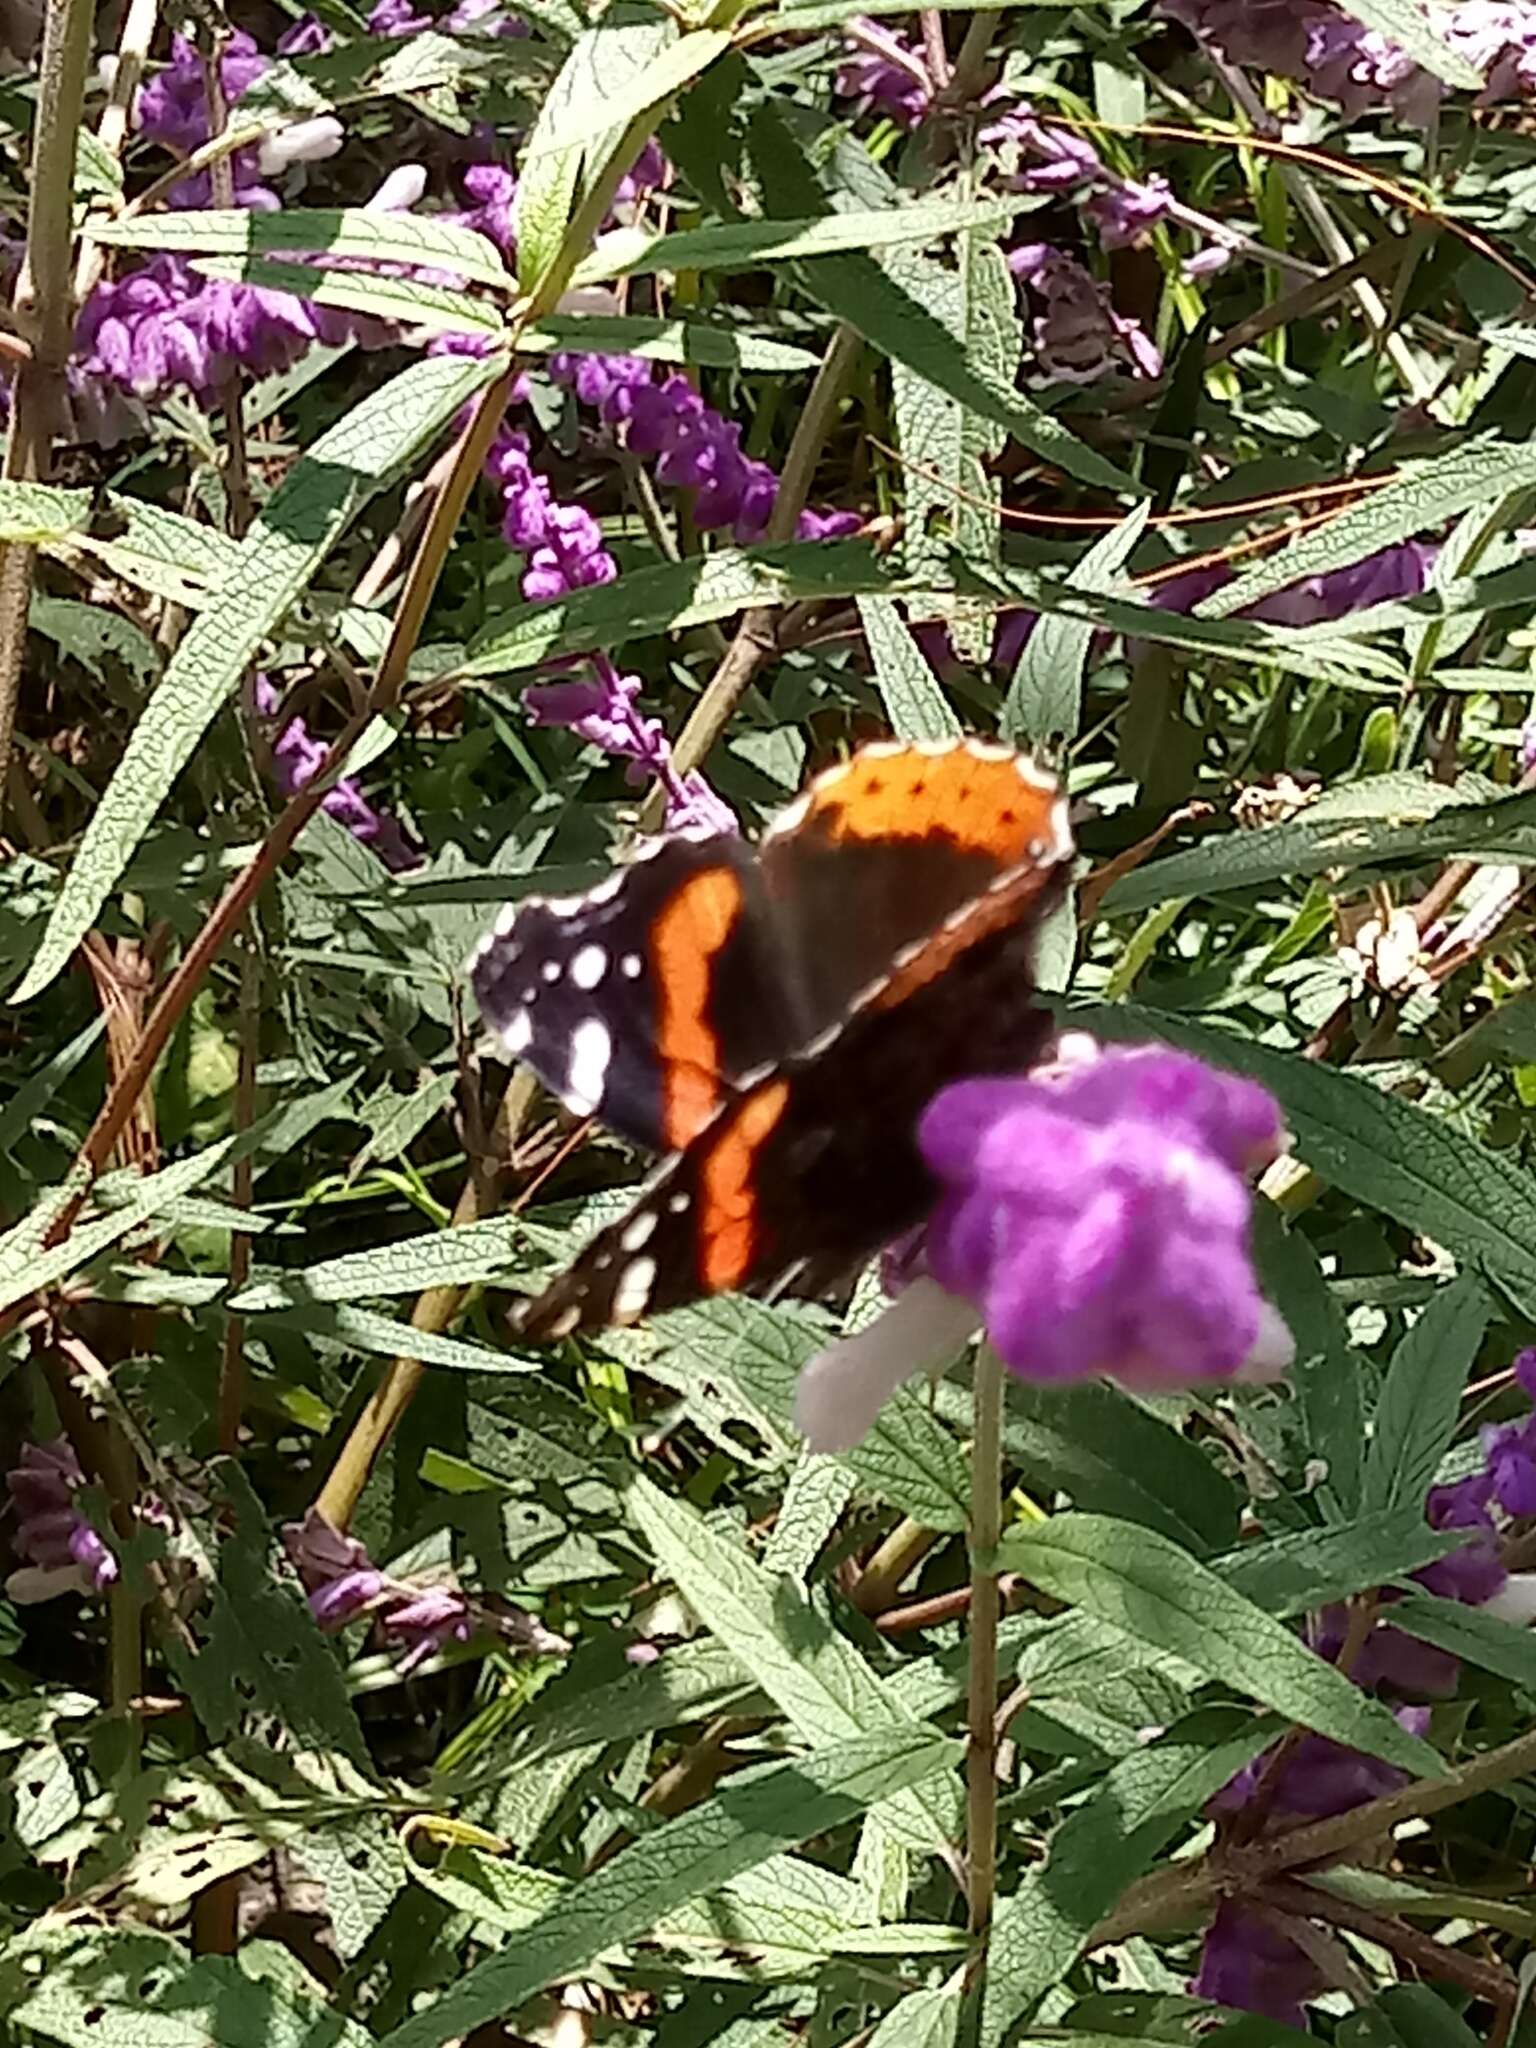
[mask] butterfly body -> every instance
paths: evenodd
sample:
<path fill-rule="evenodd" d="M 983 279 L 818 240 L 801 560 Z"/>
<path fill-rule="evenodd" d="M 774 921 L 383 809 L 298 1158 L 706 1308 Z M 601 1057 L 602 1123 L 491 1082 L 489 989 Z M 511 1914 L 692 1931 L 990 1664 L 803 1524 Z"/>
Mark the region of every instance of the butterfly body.
<path fill-rule="evenodd" d="M 979 1073 L 1020 1070 L 1041 1050 L 1050 1022 L 1035 1001 L 1031 959 L 1038 920 L 1062 894 L 1072 855 L 1064 797 L 1054 777 L 1013 750 L 976 741 L 911 746 L 877 742 L 822 775 L 770 825 L 756 851 L 737 838 L 663 840 L 580 898 L 510 905 L 471 961 L 471 979 L 488 1025 L 571 1107 L 665 1157 L 624 1218 L 599 1234 L 517 1320 L 525 1337 L 551 1340 L 728 1290 L 762 1291 L 790 1279 L 815 1294 L 923 1217 L 933 1193 L 914 1135 L 923 1106 L 942 1085 Z"/>

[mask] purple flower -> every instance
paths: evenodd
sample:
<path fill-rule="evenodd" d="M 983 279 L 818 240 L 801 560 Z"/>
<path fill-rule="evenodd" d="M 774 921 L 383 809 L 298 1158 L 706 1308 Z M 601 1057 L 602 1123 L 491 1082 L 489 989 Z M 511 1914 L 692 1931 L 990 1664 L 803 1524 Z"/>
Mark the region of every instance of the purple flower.
<path fill-rule="evenodd" d="M 418 866 L 421 855 L 394 818 L 370 805 L 354 778 L 343 777 L 323 796 L 321 808 L 376 853 L 382 862 L 395 873 Z M 273 763 L 279 788 L 285 797 L 305 786 L 321 769 L 329 751 L 327 744 L 311 735 L 302 716 L 288 720 L 272 742 Z M 254 685 L 255 709 L 263 719 L 276 717 L 282 699 L 268 677 L 257 675 Z"/>
<path fill-rule="evenodd" d="M 474 1614 L 467 1599 L 457 1588 L 441 1584 L 401 1590 L 404 1596 L 390 1606 L 380 1620 L 384 1631 L 401 1645 L 396 1665 L 401 1677 L 410 1676 L 423 1664 L 453 1643 L 467 1642 L 474 1633 Z"/>
<path fill-rule="evenodd" d="M 1027 285 L 1035 309 L 1031 325 L 1036 370 L 1043 377 L 1077 384 L 1095 382 L 1118 367 L 1151 378 L 1161 371 L 1161 356 L 1138 322 L 1115 313 L 1107 291 L 1078 260 L 1046 244 L 1032 243 L 1013 250 L 1008 259 L 1010 269 Z"/>
<path fill-rule="evenodd" d="M 586 657 L 590 673 L 585 678 L 532 686 L 524 692 L 524 703 L 535 725 L 563 726 L 610 755 L 629 763 L 628 777 L 637 783 L 652 775 L 661 783 L 666 796 L 665 829 L 697 836 L 736 832 L 739 826 L 733 812 L 696 771 L 680 779 L 672 763 L 671 750 L 661 721 L 641 716 L 637 702 L 641 686 L 638 676 L 621 674 L 605 655 Z"/>
<path fill-rule="evenodd" d="M 851 18 L 845 31 L 850 47 L 837 72 L 835 86 L 837 93 L 855 100 L 860 111 L 881 111 L 910 129 L 919 126 L 928 113 L 934 97 L 934 86 L 925 60 L 917 45 L 882 22 L 861 15 Z"/>
<path fill-rule="evenodd" d="M 1023 102 L 981 131 L 980 142 L 996 151 L 1010 187 L 1027 193 L 1079 195 L 1105 249 L 1139 246 L 1167 216 L 1174 196 L 1165 179 L 1156 175 L 1143 182 L 1123 178 L 1109 170 L 1090 141 L 1058 122 L 1041 122 L 1028 102 Z"/>
<path fill-rule="evenodd" d="M 939 1092 L 919 1122 L 916 1138 L 937 1189 L 924 1240 L 925 1270 L 873 1324 L 812 1358 L 799 1377 L 796 1419 L 815 1450 L 844 1449 L 859 1441 L 894 1388 L 918 1369 L 943 1367 L 981 1323 L 1006 1367 L 1023 1377 L 1060 1383 L 1102 1374 L 1145 1388 L 1275 1377 L 1291 1361 L 1290 1335 L 1258 1290 L 1249 1249 L 1250 1196 L 1246 1178 L 1278 1154 L 1282 1135 L 1277 1107 L 1263 1089 L 1181 1054 L 1154 1048 L 1100 1050 L 1079 1035 L 1064 1040 L 1057 1061 L 1028 1075 L 960 1082 Z"/>
<path fill-rule="evenodd" d="M 695 492 L 693 524 L 706 531 L 729 528 L 743 544 L 763 537 L 778 492 L 778 478 L 770 466 L 742 452 L 740 428 L 710 407 L 684 375 L 670 372 L 655 382 L 652 364 L 638 357 L 559 354 L 550 359 L 551 375 L 569 385 L 581 402 L 595 407 L 609 425 L 622 432 L 625 445 L 633 454 L 658 457 L 657 477 L 662 484 Z M 855 513 L 805 511 L 796 527 L 800 538 L 824 539 L 856 531 L 861 523 Z"/>
<path fill-rule="evenodd" d="M 373 1565 L 362 1543 L 338 1530 L 315 1510 L 311 1510 L 302 1524 L 286 1526 L 283 1532 L 283 1546 L 307 1592 L 311 1610 L 321 1630 L 334 1633 L 375 1606 L 385 1591 L 386 1577 Z"/>
<path fill-rule="evenodd" d="M 189 155 L 209 139 L 203 62 L 193 41 L 179 33 L 172 36 L 171 62 L 139 91 L 136 110 L 138 128 L 145 137 L 180 155 Z M 226 103 L 233 104 L 272 64 L 247 32 L 237 29 L 224 44 L 219 67 Z"/>
<path fill-rule="evenodd" d="M 1486 1427 L 1480 1432 L 1485 1463 L 1492 1485 L 1493 1498 L 1508 1515 L 1515 1518 L 1536 1517 L 1536 1415 L 1511 1424 Z"/>
<path fill-rule="evenodd" d="M 1189 1985 L 1191 1993 L 1225 2006 L 1260 2014 L 1300 2030 L 1305 2028 L 1304 2004 L 1327 1988 L 1326 1980 L 1309 1955 L 1268 1917 L 1229 1899 L 1223 1899 L 1206 1934 L 1198 1972 Z"/>
<path fill-rule="evenodd" d="M 1010 1370 L 1050 1382 L 1106 1373 L 1147 1388 L 1266 1373 L 1290 1357 L 1277 1320 L 1258 1291 L 1249 1250 L 1250 1196 L 1245 1176 L 1277 1154 L 1282 1136 L 1277 1106 L 1261 1089 L 1174 1052 L 1113 1051 L 1057 1077 L 965 1081 L 941 1092 L 920 1120 L 918 1142 L 942 1192 L 928 1225 L 927 1262 L 937 1283 L 981 1308 L 991 1340 Z"/>
<path fill-rule="evenodd" d="M 1418 1698 L 1450 1698 L 1455 1692 L 1460 1674 L 1460 1661 L 1453 1654 L 1418 1639 L 1380 1618 L 1374 1621 L 1350 1668 L 1349 1677 L 1364 1690 L 1374 1692 L 1385 1690 Z M 1348 1635 L 1349 1611 L 1343 1604 L 1334 1604 L 1320 1610 L 1309 1622 L 1308 1636 L 1313 1648 L 1329 1662 L 1337 1662 Z"/>
<path fill-rule="evenodd" d="M 74 1502 L 87 1481 L 69 1442 L 60 1437 L 48 1445 L 24 1444 L 18 1465 L 5 1475 L 9 1505 L 16 1517 L 14 1548 L 37 1570 L 15 1572 L 5 1585 L 8 1596 L 23 1604 L 70 1591 L 85 1595 L 101 1593 L 118 1579 L 120 1570 L 116 1556 Z"/>
<path fill-rule="evenodd" d="M 1502 1590 L 1508 1577 L 1500 1556 L 1497 1529 L 1488 1510 L 1493 1497 L 1493 1476 L 1485 1469 L 1458 1483 L 1431 1488 L 1426 1500 L 1426 1518 L 1435 1530 L 1465 1529 L 1475 1532 L 1474 1540 L 1411 1576 L 1429 1592 L 1470 1605 L 1481 1605 Z"/>

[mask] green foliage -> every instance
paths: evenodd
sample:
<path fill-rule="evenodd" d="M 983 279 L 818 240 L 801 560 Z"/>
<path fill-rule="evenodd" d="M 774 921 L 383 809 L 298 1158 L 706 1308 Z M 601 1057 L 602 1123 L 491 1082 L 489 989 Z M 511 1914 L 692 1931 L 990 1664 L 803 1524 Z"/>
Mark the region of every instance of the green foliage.
<path fill-rule="evenodd" d="M 1371 43 L 1342 86 L 1219 52 L 1159 6 L 812 0 L 528 0 L 520 36 L 435 0 L 399 35 L 321 0 L 326 49 L 297 48 L 240 91 L 213 152 L 114 139 L 98 40 L 70 192 L 31 189 L 60 95 L 35 75 L 0 86 L 0 139 L 17 261 L 29 201 L 73 235 L 58 276 L 263 287 L 326 335 L 217 379 L 107 377 L 88 299 L 62 391 L 26 274 L 4 363 L 14 442 L 0 486 L 0 704 L 19 668 L 15 745 L 0 776 L 0 1471 L 66 1437 L 81 1461 L 58 1590 L 20 1480 L 0 1525 L 0 2033 L 23 2048 L 423 2048 L 506 2039 L 698 2048 L 1298 2048 L 1528 2048 L 1536 1679 L 1529 1516 L 1506 1517 L 1506 1594 L 1479 1606 L 1446 1595 L 1468 1530 L 1429 1524 L 1429 1490 L 1467 1479 L 1528 1410 L 1507 1369 L 1536 1335 L 1536 1017 L 1527 879 L 1536 857 L 1532 391 L 1536 146 L 1443 7 L 1342 0 L 1324 25 L 1394 40 L 1424 71 L 1404 84 Z M 1256 1267 L 1297 1348 L 1287 1384 L 1154 1392 L 1101 1379 L 1006 1385 L 1001 1540 L 975 1554 L 976 1359 L 902 1387 L 855 1449 L 811 1454 L 794 1422 L 797 1374 L 882 1305 L 874 1270 L 812 1300 L 721 1297 L 543 1349 L 512 1334 L 508 1311 L 627 1204 L 644 1163 L 521 1084 L 480 1034 L 464 962 L 506 901 L 576 892 L 630 852 L 656 807 L 615 757 L 530 711 L 529 689 L 586 681 L 600 656 L 752 832 L 857 742 L 981 735 L 1040 748 L 1066 781 L 1082 859 L 1040 945 L 1039 980 L 1062 1027 L 1187 1049 L 1272 1091 L 1292 1140 L 1255 1199 Z M 698 451 L 595 406 L 569 359 L 626 355 L 684 379 L 793 500 L 858 522 L 834 539 L 712 505 Z M 489 482 L 453 465 L 480 395 L 515 367 L 509 429 L 602 561 L 551 598 Z M 1298 2027 L 1189 1992 L 1220 1901 L 1304 1933 L 1323 1983 Z M 316 748 L 349 731 L 345 779 L 238 922 L 221 910 Z M 887 36 L 938 96 L 915 129 L 848 88 Z M 163 998 L 142 1096 L 88 1171 L 86 1141 Z M 1095 224 L 1120 179 L 1167 179 L 1175 205 L 1125 241 Z M 270 11 L 198 5 L 157 25 L 151 79 L 178 32 L 276 34 Z M 1301 1757 L 1314 1798 L 1234 1819 L 1217 1797 Z M 1456 1660 L 1413 1717 L 1370 1656 Z M 344 1523 L 312 1604 L 302 1577 L 316 1504 Z M 1061 128 L 1099 151 L 1101 173 L 1037 175 Z M 1330 1773 L 1368 1759 L 1389 1811 L 1333 1798 Z M 339 153 L 282 163 L 296 124 L 336 116 Z M 989 1675 L 975 1584 L 998 1573 L 1004 1592 Z M 420 163 L 421 202 L 372 204 L 386 175 Z M 1035 281 L 1039 243 L 1077 266 L 1060 300 Z M 1024 104 L 1047 126 L 1029 143 L 988 132 Z M 79 1592 L 102 1543 L 120 1575 Z"/>

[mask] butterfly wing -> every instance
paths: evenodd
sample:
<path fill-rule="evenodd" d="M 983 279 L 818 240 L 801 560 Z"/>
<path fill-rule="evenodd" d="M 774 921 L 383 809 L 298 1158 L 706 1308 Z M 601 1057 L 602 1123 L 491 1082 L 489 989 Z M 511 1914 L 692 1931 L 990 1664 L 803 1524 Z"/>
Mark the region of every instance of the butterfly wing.
<path fill-rule="evenodd" d="M 653 840 L 636 859 L 578 898 L 528 898 L 506 907 L 470 962 L 470 978 L 483 1015 L 507 1052 L 526 1063 L 574 1113 L 595 1114 L 616 1133 L 658 1153 L 681 1149 L 715 1115 L 742 1077 L 781 1058 L 806 1035 L 804 1021 L 791 1013 L 792 983 L 778 954 L 777 928 L 761 914 L 762 881 L 755 852 L 742 839 L 725 836 Z"/>
<path fill-rule="evenodd" d="M 1071 850 L 1059 781 L 1028 757 L 1000 744 L 957 740 L 917 744 L 875 743 L 815 778 L 803 795 L 769 826 L 759 854 L 769 911 L 778 921 L 799 1007 L 823 1030 L 858 1005 L 908 950 L 926 942 L 1019 867 L 1053 864 Z"/>
<path fill-rule="evenodd" d="M 999 875 L 985 894 L 912 946 L 845 1020 L 724 1106 L 679 1154 L 661 1167 L 624 1218 L 597 1236 L 559 1278 L 516 1317 L 521 1333 L 535 1341 L 637 1320 L 640 1316 L 728 1290 L 762 1291 L 794 1274 L 805 1292 L 816 1293 L 924 1218 L 935 1193 L 914 1136 L 922 1109 L 939 1087 L 973 1075 L 1023 1069 L 1039 1054 L 1052 1022 L 1036 1003 L 1031 963 L 1037 920 L 1061 896 L 1071 848 L 1063 835 L 1050 841 L 1043 855 Z"/>

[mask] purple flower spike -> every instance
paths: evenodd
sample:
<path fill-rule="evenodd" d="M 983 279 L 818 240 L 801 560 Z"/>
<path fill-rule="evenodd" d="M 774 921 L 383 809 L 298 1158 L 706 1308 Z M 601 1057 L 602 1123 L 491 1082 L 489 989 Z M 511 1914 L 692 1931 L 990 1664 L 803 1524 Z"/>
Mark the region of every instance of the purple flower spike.
<path fill-rule="evenodd" d="M 370 805 L 354 778 L 343 777 L 323 796 L 321 808 L 363 843 L 369 845 L 386 867 L 397 873 L 419 866 L 421 854 L 394 818 Z M 272 741 L 273 764 L 280 790 L 285 797 L 306 785 L 321 770 L 329 750 L 327 744 L 311 735 L 302 716 L 290 719 Z M 276 716 L 282 699 L 268 677 L 259 675 L 255 679 L 255 706 L 259 716 L 269 719 Z"/>
<path fill-rule="evenodd" d="M 925 59 L 916 45 L 883 22 L 857 15 L 850 20 L 845 31 L 851 47 L 838 70 L 835 83 L 837 93 L 856 101 L 860 111 L 878 111 L 913 129 L 921 124 L 933 103 L 934 87 Z"/>
<path fill-rule="evenodd" d="M 1512 1369 L 1517 1382 L 1529 1400 L 1536 1404 L 1536 1347 L 1520 1351 L 1514 1359 Z"/>
<path fill-rule="evenodd" d="M 471 1607 L 461 1591 L 446 1585 L 409 1589 L 407 1597 L 384 1613 L 382 1623 L 385 1633 L 399 1642 L 401 1648 L 396 1667 L 402 1677 L 408 1676 L 452 1643 L 469 1641 L 475 1629 Z"/>
<path fill-rule="evenodd" d="M 117 1557 L 75 1504 L 75 1496 L 87 1481 L 70 1445 L 62 1437 L 47 1445 L 25 1444 L 17 1467 L 5 1474 L 9 1505 L 16 1518 L 14 1548 L 36 1570 L 13 1573 L 5 1588 L 12 1599 L 26 1604 L 68 1591 L 86 1595 L 103 1593 L 121 1575 Z"/>
<path fill-rule="evenodd" d="M 1426 1499 L 1426 1518 L 1436 1530 L 1466 1529 L 1476 1532 L 1474 1540 L 1411 1576 L 1433 1594 L 1471 1605 L 1481 1605 L 1503 1589 L 1508 1576 L 1500 1558 L 1497 1529 L 1488 1510 L 1493 1497 L 1493 1477 L 1485 1469 L 1462 1481 L 1431 1489 Z"/>
<path fill-rule="evenodd" d="M 1059 1077 L 967 1081 L 940 1092 L 919 1123 L 919 1145 L 942 1191 L 928 1227 L 928 1266 L 940 1286 L 977 1304 L 1004 1364 L 1021 1375 L 1056 1382 L 1105 1373 L 1144 1388 L 1273 1375 L 1290 1362 L 1290 1339 L 1258 1291 L 1249 1253 L 1250 1198 L 1243 1173 L 1280 1148 L 1281 1126 L 1275 1104 L 1252 1084 L 1217 1075 L 1183 1055 L 1151 1050 L 1112 1051 Z"/>

